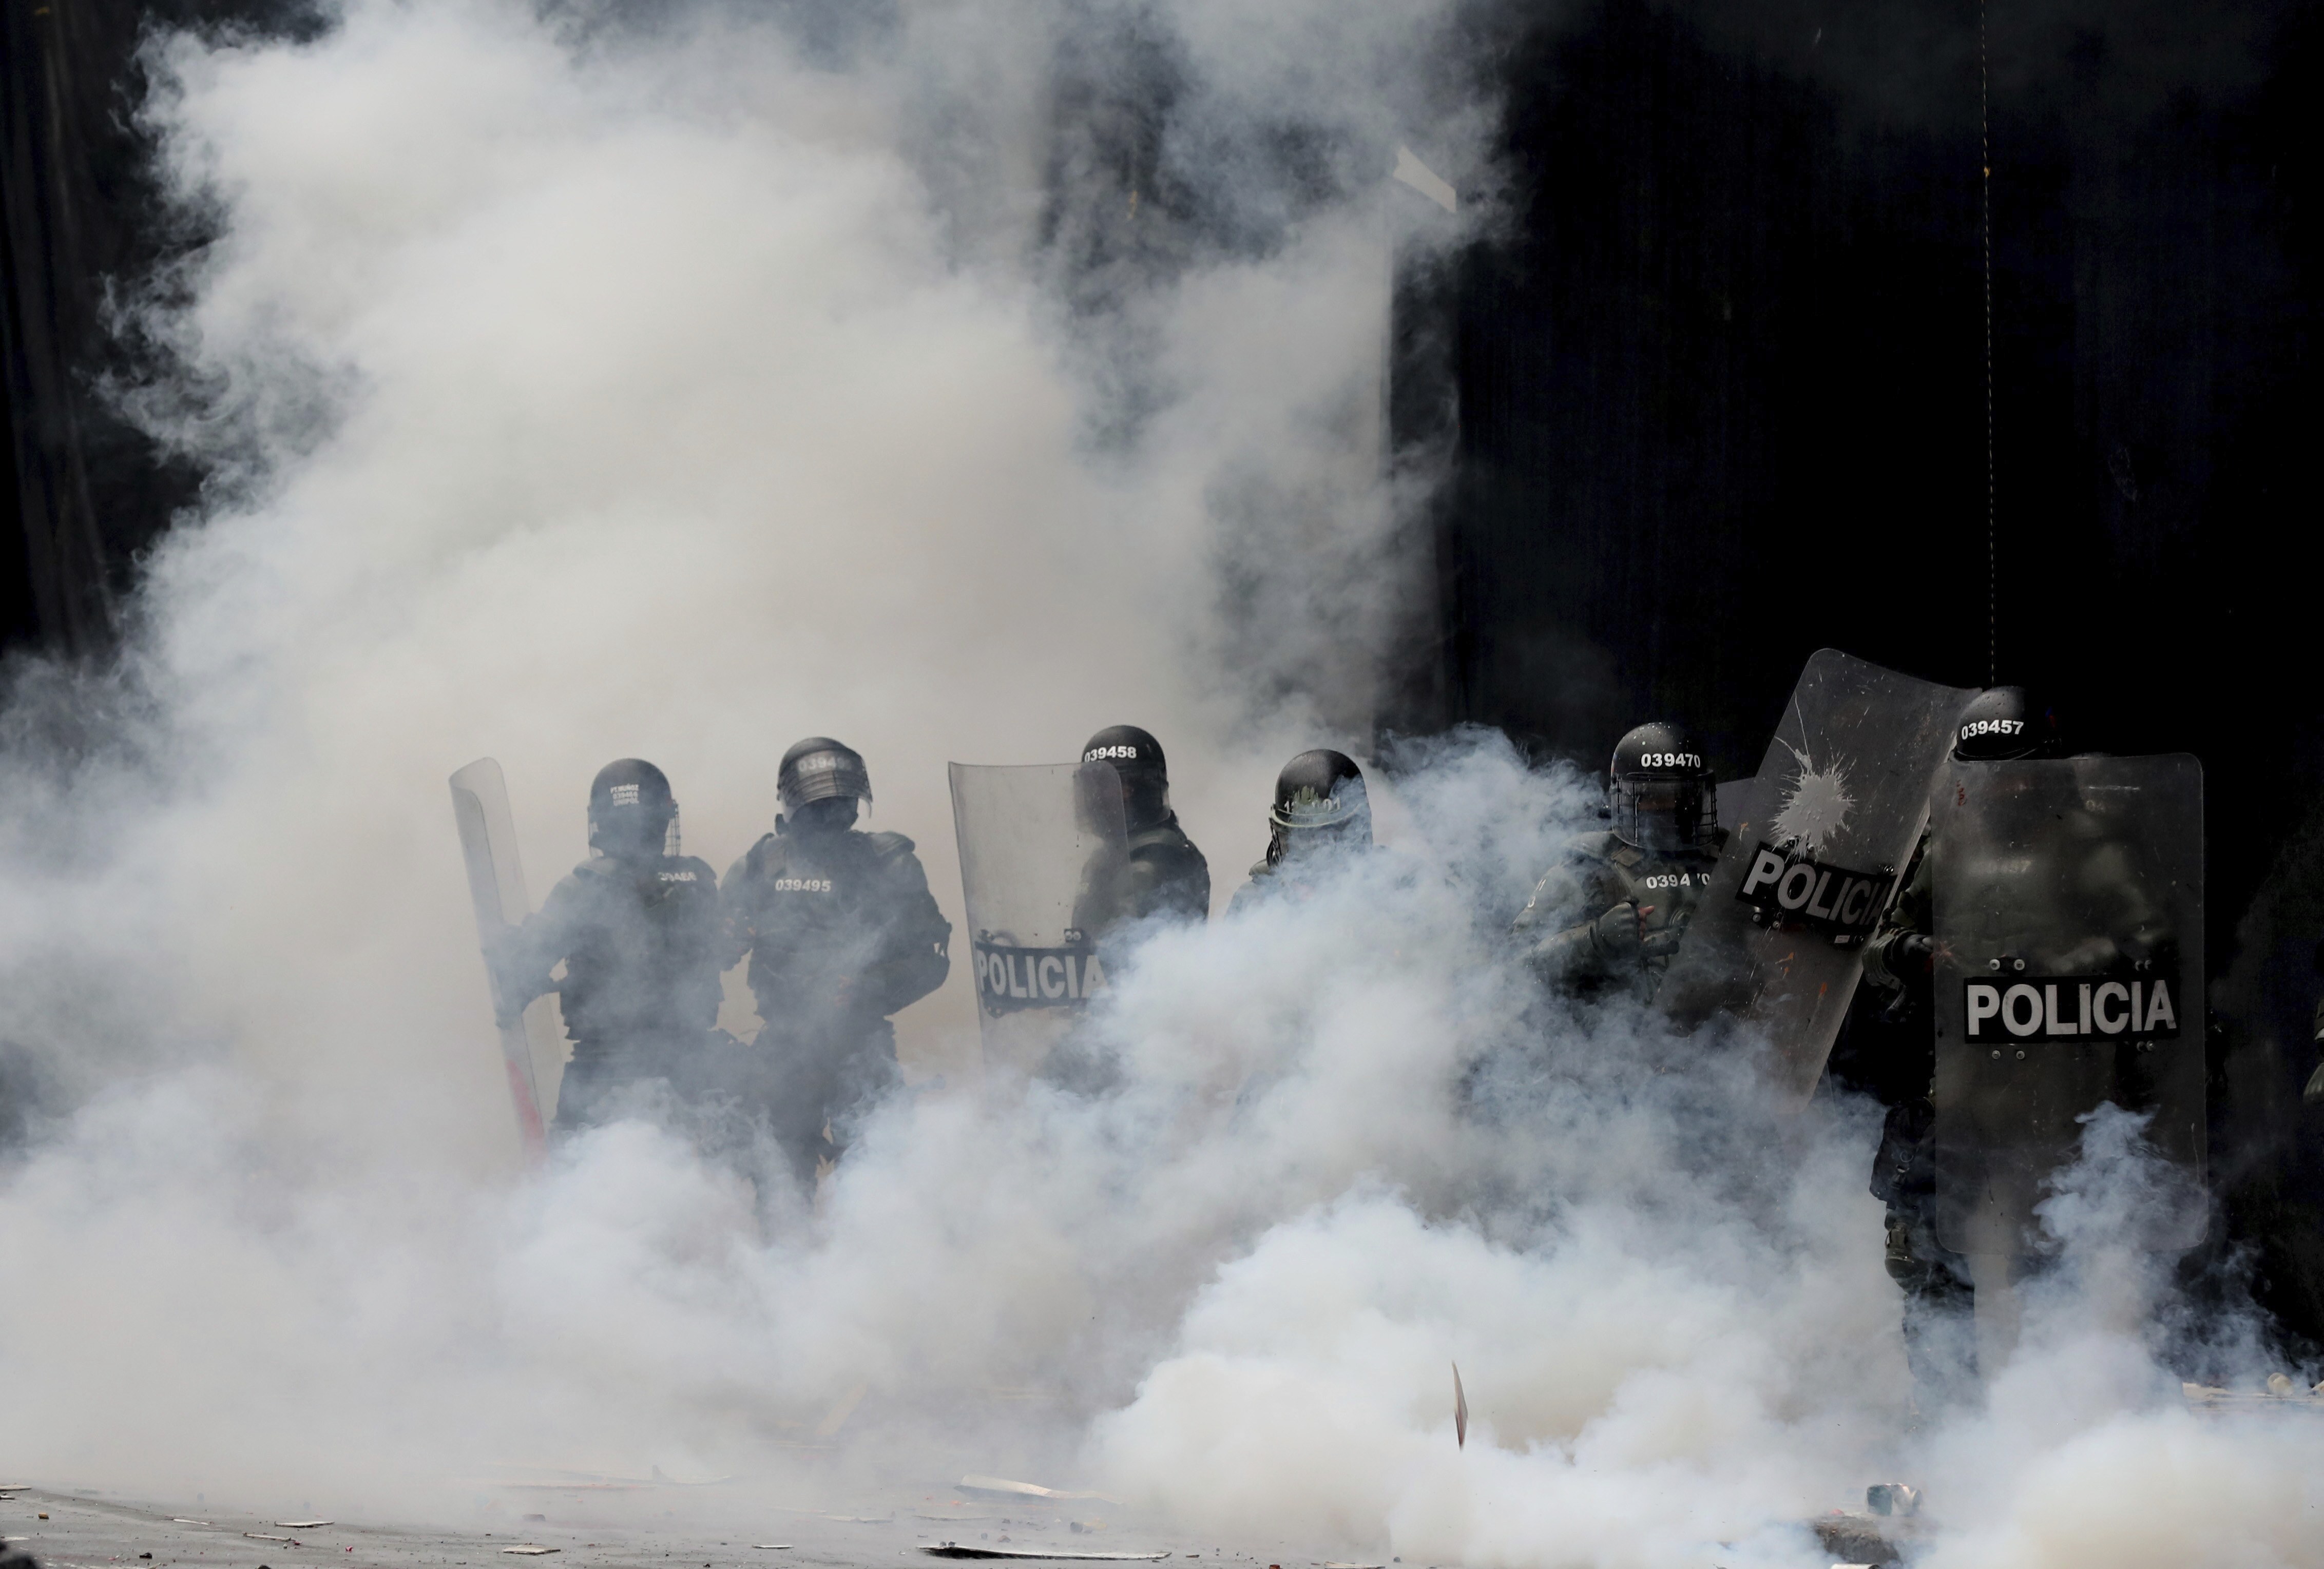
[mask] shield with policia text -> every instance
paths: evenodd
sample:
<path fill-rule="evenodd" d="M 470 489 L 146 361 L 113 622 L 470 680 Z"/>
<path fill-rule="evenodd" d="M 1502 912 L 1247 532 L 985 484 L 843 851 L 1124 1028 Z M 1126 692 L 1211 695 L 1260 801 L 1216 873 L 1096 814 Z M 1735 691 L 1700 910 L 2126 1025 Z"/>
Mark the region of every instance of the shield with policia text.
<path fill-rule="evenodd" d="M 1877 925 L 1925 823 L 1930 783 L 1950 750 L 1955 717 L 1975 693 L 1915 679 L 1828 648 L 1809 659 L 1748 792 L 1748 815 L 1723 822 L 1729 840 L 1655 999 L 1665 1014 L 1690 1031 L 1722 1015 L 1748 1025 L 1768 1042 L 1771 1069 L 1785 1095 L 1803 1104 L 1812 1096 L 1859 978 L 1862 944 Z"/>
<path fill-rule="evenodd" d="M 2038 1249 L 2034 1212 L 2053 1177 L 2079 1157 L 2088 1115 L 2108 1103 L 2148 1117 L 2144 1135 L 2177 1174 L 2151 1183 L 2139 1206 L 2134 1241 L 2154 1251 L 2193 1247 L 2206 1231 L 2202 772 L 2193 756 L 1950 763 L 1932 793 L 1930 849 L 1934 933 L 1936 1196 L 1940 1240 L 1961 1253 L 2021 1255 Z"/>
<path fill-rule="evenodd" d="M 1019 766 L 976 766 L 953 763 L 950 776 L 979 1019 L 987 1065 L 1027 1076 L 1038 1070 L 1107 982 L 1095 939 L 1111 916 L 1114 887 L 1128 859 L 1120 776 L 1105 763 Z"/>

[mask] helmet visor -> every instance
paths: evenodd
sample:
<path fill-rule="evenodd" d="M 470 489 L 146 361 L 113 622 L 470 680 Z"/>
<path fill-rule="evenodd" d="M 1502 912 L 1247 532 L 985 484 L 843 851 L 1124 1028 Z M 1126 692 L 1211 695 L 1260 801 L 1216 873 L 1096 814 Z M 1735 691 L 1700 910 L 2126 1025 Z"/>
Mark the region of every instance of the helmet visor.
<path fill-rule="evenodd" d="M 1702 847 L 1715 828 L 1714 813 L 1709 809 L 1704 787 L 1695 780 L 1629 779 L 1618 783 L 1614 793 L 1615 824 L 1618 836 L 1634 847 L 1656 851 L 1674 851 Z"/>

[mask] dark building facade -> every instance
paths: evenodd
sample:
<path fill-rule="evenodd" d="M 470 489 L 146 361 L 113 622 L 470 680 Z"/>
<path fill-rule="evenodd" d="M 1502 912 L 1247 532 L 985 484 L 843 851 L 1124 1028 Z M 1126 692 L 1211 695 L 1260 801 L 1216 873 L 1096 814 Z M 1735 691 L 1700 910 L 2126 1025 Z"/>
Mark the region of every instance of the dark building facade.
<path fill-rule="evenodd" d="M 2291 1325 L 2324 1338 L 2324 1162 L 2300 1105 L 2324 913 L 2324 706 L 2315 685 L 2306 472 L 2318 417 L 2319 160 L 2300 110 L 2324 62 L 2316 5 L 2059 4 L 1993 8 L 1983 39 L 1976 6 L 1600 4 L 1490 12 L 1482 24 L 1500 93 L 1504 222 L 1450 266 L 1407 270 L 1400 301 L 1395 418 L 1404 452 L 1452 456 L 1433 510 L 1438 640 L 1414 673 L 1400 729 L 1484 722 L 1596 766 L 1630 723 L 1681 717 L 1702 733 L 1722 775 L 1750 773 L 1806 656 L 1826 644 L 1952 685 L 2018 683 L 2051 698 L 2080 747 L 2124 754 L 2189 750 L 2205 761 L 2214 1000 L 2214 1173 L 2233 1238 L 2255 1243 L 2259 1292 Z M 1985 208 L 1990 196 L 1993 478 L 1988 525 Z"/>

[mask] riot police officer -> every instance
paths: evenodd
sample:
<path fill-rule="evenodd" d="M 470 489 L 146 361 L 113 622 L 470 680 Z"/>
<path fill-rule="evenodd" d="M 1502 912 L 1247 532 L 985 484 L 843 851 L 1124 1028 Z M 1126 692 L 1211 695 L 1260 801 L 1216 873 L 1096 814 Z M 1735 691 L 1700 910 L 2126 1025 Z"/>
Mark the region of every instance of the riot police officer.
<path fill-rule="evenodd" d="M 706 862 L 678 853 L 678 804 L 663 771 L 642 759 L 624 758 L 603 767 L 590 785 L 587 821 L 591 855 L 555 886 L 540 909 L 492 950 L 502 1006 L 512 1012 L 546 992 L 557 991 L 572 1053 L 558 1096 L 555 1126 L 566 1133 L 604 1119 L 621 1088 L 644 1079 L 689 1080 L 706 1066 L 719 1004 L 726 941 L 715 876 Z"/>
<path fill-rule="evenodd" d="M 1685 925 L 1717 864 L 1726 836 L 1717 824 L 1715 783 L 1699 748 L 1683 725 L 1657 720 L 1638 726 L 1620 738 L 1609 761 L 1606 781 L 1609 829 L 1575 837 L 1543 877 L 1513 924 L 1534 970 L 1550 983 L 1589 996 L 1616 986 L 1649 996 L 1683 936 Z"/>
<path fill-rule="evenodd" d="M 1951 757 L 1964 762 L 1993 762 L 2060 755 L 2061 748 L 2053 712 L 2034 710 L 2021 686 L 1995 686 L 1981 693 L 1967 705 L 1957 721 Z M 1895 902 L 1865 948 L 1865 978 L 1870 985 L 1895 995 L 1927 982 L 1934 940 L 1931 927 L 1932 871 L 1926 864 L 1924 834 Z"/>
<path fill-rule="evenodd" d="M 730 959 L 749 959 L 748 981 L 763 1023 L 760 1045 L 770 1051 L 777 1127 L 796 1170 L 805 1180 L 844 1147 L 852 1120 L 899 1079 L 891 1014 L 937 988 L 947 976 L 950 923 L 939 913 L 911 840 L 898 832 L 865 832 L 855 827 L 861 805 L 872 799 L 868 770 L 860 754 L 835 739 L 815 736 L 792 746 L 780 763 L 777 784 L 781 808 L 774 828 L 731 867 L 722 885 L 733 935 Z"/>
<path fill-rule="evenodd" d="M 1138 920 L 1158 913 L 1190 921 L 1206 921 L 1210 905 L 1210 876 L 1205 858 L 1183 830 L 1169 803 L 1167 766 L 1162 749 L 1154 736 L 1133 725 L 1115 725 L 1093 734 L 1083 748 L 1082 762 L 1110 764 L 1120 777 L 1127 839 L 1127 861 L 1111 884 L 1117 920 Z"/>
<path fill-rule="evenodd" d="M 1934 871 L 1923 834 L 1892 906 L 1864 948 L 1864 978 L 1879 1012 L 1851 1021 L 1879 1043 L 1874 1052 L 1857 1047 L 1852 1055 L 1869 1060 L 1857 1078 L 1888 1107 L 1869 1187 L 1887 1207 L 1886 1267 L 1904 1295 L 1904 1335 L 1919 1408 L 1925 1411 L 1957 1399 L 1977 1367 L 1970 1316 L 1975 1301 L 1968 1261 L 1939 1241 L 1935 1215 L 1934 1013 L 1932 991 Z M 1951 756 L 1960 762 L 1994 762 L 2054 755 L 2061 749 L 2053 715 L 2031 704 L 2023 687 L 1997 685 L 1971 700 L 1958 719 Z"/>
<path fill-rule="evenodd" d="M 1279 773 L 1269 814 L 1270 835 L 1263 859 L 1250 868 L 1248 881 L 1230 904 L 1230 913 L 1283 893 L 1305 894 L 1323 872 L 1348 856 L 1373 849 L 1372 818 L 1363 774 L 1353 759 L 1336 750 L 1320 748 L 1295 756 Z"/>

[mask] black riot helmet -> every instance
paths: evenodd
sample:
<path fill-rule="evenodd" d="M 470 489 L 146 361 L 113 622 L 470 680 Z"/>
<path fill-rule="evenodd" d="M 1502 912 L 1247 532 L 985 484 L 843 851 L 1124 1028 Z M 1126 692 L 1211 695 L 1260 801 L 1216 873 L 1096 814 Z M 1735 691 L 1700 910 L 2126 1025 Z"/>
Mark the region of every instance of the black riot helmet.
<path fill-rule="evenodd" d="M 1082 763 L 1104 763 L 1112 766 L 1120 778 L 1127 827 L 1134 832 L 1159 822 L 1168 814 L 1167 766 L 1161 746 L 1150 733 L 1131 725 L 1114 725 L 1096 732 L 1085 743 L 1081 755 Z"/>
<path fill-rule="evenodd" d="M 783 756 L 778 774 L 778 794 L 785 812 L 794 816 L 808 803 L 839 796 L 870 803 L 872 793 L 867 768 L 860 754 L 838 741 L 826 737 L 810 737 L 797 743 Z"/>
<path fill-rule="evenodd" d="M 591 783 L 588 804 L 588 841 L 593 850 L 609 856 L 632 858 L 650 855 L 676 853 L 678 807 L 668 778 L 659 767 L 640 758 L 622 758 L 604 766 Z"/>
<path fill-rule="evenodd" d="M 2060 752 L 2060 738 L 2053 711 L 2035 709 L 2022 686 L 1991 686 L 1967 703 L 1958 719 L 1952 757 L 1959 761 L 1997 761 L 2054 756 Z"/>
<path fill-rule="evenodd" d="M 1372 844 L 1371 816 L 1362 772 L 1352 759 L 1337 750 L 1320 748 L 1300 754 L 1286 764 L 1278 775 L 1269 820 L 1272 830 L 1266 860 L 1272 865 L 1311 846 L 1340 845 L 1361 848 Z"/>
<path fill-rule="evenodd" d="M 1701 752 L 1684 726 L 1656 720 L 1634 728 L 1618 742 L 1609 766 L 1608 794 L 1615 836 L 1635 848 L 1663 852 L 1709 848 L 1717 830 L 1714 780 Z"/>

